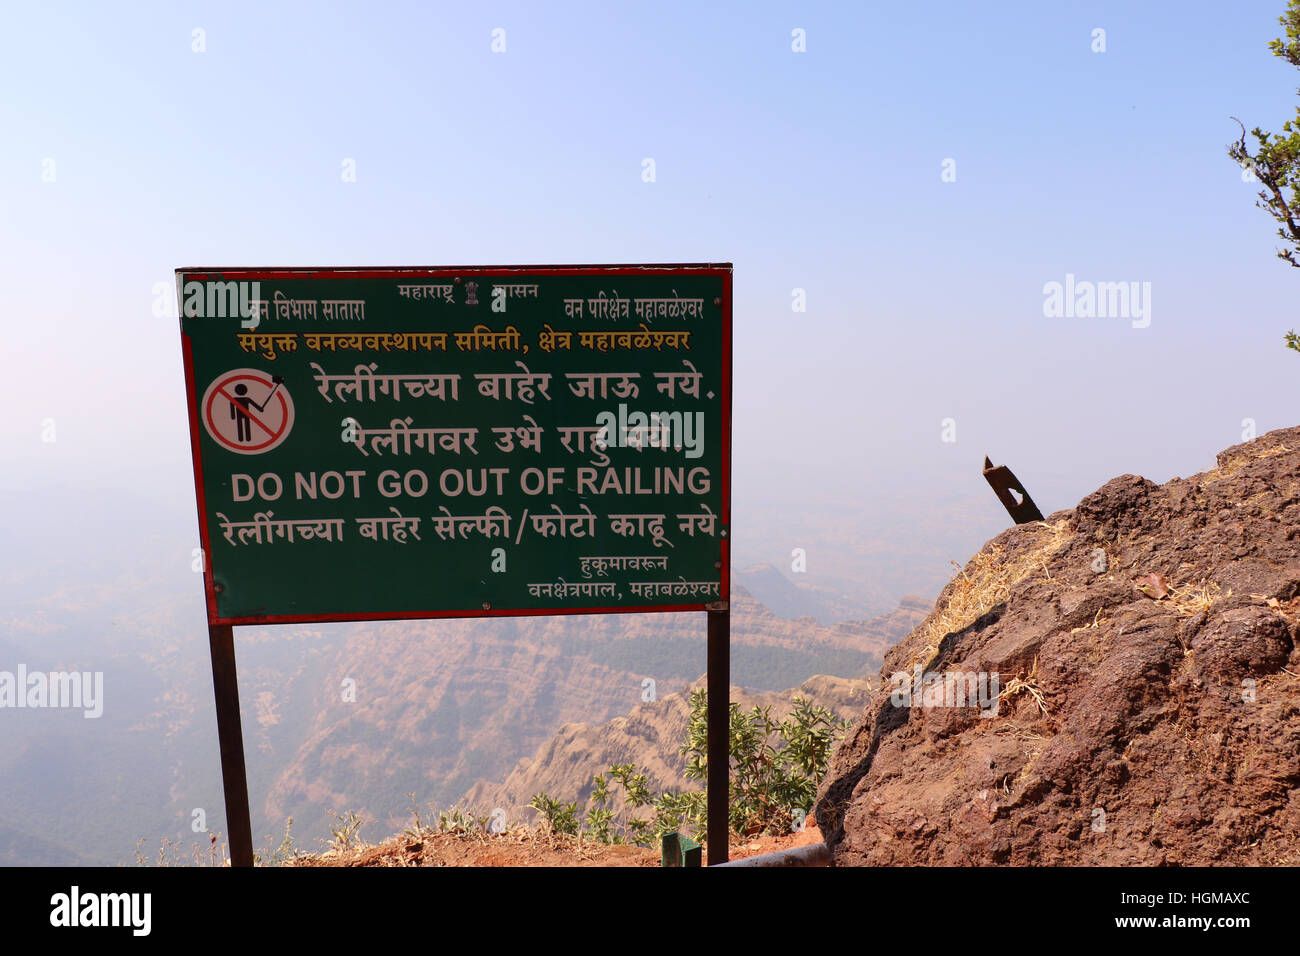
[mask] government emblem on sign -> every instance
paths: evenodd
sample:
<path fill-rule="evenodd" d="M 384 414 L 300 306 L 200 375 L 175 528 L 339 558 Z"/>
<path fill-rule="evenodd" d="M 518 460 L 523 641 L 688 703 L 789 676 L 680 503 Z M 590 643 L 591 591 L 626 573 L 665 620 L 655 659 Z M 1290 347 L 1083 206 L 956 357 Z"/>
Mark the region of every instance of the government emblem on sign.
<path fill-rule="evenodd" d="M 286 439 L 293 425 L 294 405 L 281 376 L 245 368 L 229 371 L 213 381 L 204 394 L 199 412 L 208 434 L 225 449 L 240 454 L 259 454 L 274 449 Z"/>

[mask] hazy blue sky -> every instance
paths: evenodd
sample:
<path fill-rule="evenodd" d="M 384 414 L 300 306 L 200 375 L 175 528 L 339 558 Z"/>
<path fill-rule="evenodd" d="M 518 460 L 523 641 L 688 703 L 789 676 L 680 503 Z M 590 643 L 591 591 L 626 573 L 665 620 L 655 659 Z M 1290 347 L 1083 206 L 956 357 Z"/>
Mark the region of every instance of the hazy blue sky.
<path fill-rule="evenodd" d="M 851 495 L 865 512 L 938 495 L 975 494 L 987 507 L 990 533 L 1006 523 L 977 474 L 985 452 L 1013 467 L 1047 511 L 1068 506 L 1118 472 L 1163 479 L 1205 469 L 1251 417 L 1259 431 L 1296 424 L 1298 356 L 1282 349 L 1281 333 L 1295 325 L 1300 274 L 1274 258 L 1273 226 L 1223 149 L 1237 131 L 1229 115 L 1276 130 L 1294 111 L 1300 74 L 1269 53 L 1283 1 L 1040 3 L 926 3 L 22 4 L 9 7 L 0 41 L 0 240 L 5 372 L 0 381 L 0 483 L 6 508 L 22 507 L 15 490 L 50 481 L 129 485 L 148 499 L 186 504 L 193 495 L 172 270 L 185 265 L 417 265 L 534 262 L 734 261 L 735 267 L 735 476 L 737 541 L 770 510 L 816 513 Z M 1080 280 L 1151 282 L 1151 325 L 1136 330 L 1126 318 L 1046 318 L 1043 286 L 1070 273 Z M 955 418 L 957 442 L 941 442 L 941 420 Z M 807 312 L 792 312 L 792 289 L 806 289 Z M 493 29 L 505 29 L 505 53 L 491 52 Z M 806 53 L 791 51 L 794 29 L 806 30 Z M 1094 27 L 1105 29 L 1106 52 L 1092 52 Z M 955 160 L 956 182 L 941 181 L 944 159 Z M 656 182 L 642 181 L 643 159 L 655 160 Z M 356 183 L 342 181 L 344 160 L 355 160 Z M 49 418 L 58 440 L 41 441 Z"/>

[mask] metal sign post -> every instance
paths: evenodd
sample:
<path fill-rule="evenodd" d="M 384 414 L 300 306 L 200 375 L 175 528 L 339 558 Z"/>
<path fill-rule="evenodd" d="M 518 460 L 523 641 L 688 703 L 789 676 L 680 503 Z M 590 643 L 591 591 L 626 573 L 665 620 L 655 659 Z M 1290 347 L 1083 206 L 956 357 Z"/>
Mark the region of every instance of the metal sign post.
<path fill-rule="evenodd" d="M 226 815 L 232 866 L 249 867 L 253 866 L 253 853 L 250 817 L 233 637 L 233 628 L 229 625 L 209 625 L 209 635 Z"/>
<path fill-rule="evenodd" d="M 707 693 L 707 850 L 709 866 L 728 862 L 729 849 L 729 773 L 730 769 L 729 730 L 730 649 L 729 642 L 730 617 L 729 602 L 721 602 L 723 607 L 708 610 Z"/>
<path fill-rule="evenodd" d="M 701 611 L 708 613 L 709 755 L 709 805 L 710 863 L 726 859 L 732 265 L 731 264 L 176 270 L 183 352 L 227 819 L 234 865 L 253 864 L 232 627 L 237 625 L 554 614 Z"/>

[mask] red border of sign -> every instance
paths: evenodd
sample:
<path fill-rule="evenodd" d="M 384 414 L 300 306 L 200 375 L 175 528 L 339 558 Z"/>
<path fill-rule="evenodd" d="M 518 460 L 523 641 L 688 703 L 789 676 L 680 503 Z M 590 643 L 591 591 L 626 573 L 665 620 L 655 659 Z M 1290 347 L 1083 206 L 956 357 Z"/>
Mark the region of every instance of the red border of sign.
<path fill-rule="evenodd" d="M 729 263 L 676 264 L 439 266 L 435 267 L 196 267 L 175 269 L 179 300 L 182 280 L 219 277 L 224 280 L 352 277 L 350 278 L 441 277 L 464 275 L 506 275 L 522 272 L 545 275 L 694 274 L 715 275 L 723 279 L 722 312 L 722 524 L 731 532 L 731 469 L 732 285 L 733 265 Z M 180 321 L 181 334 L 200 537 L 204 555 L 204 588 L 209 626 L 496 617 L 545 616 L 582 614 L 645 613 L 703 611 L 726 606 L 729 599 L 730 569 L 730 536 L 719 539 L 721 571 L 719 602 L 665 606 L 359 613 L 355 614 L 275 615 L 219 618 L 211 564 L 207 557 L 211 554 L 202 472 L 199 433 L 201 429 L 190 339 Z"/>

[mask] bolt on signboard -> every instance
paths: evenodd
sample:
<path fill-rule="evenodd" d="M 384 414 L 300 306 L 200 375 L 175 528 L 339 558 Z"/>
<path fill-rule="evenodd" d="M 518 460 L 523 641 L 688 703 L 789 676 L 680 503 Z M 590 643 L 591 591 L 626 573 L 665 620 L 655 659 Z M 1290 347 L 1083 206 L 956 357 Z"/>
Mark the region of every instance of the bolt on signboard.
<path fill-rule="evenodd" d="M 180 268 L 177 282 L 206 596 L 233 863 L 252 863 L 231 630 L 233 625 L 508 615 L 674 611 L 709 611 L 710 753 L 726 753 L 730 487 L 731 265 L 689 265 L 271 269 Z M 726 758 L 709 764 L 709 862 L 726 859 Z"/>

